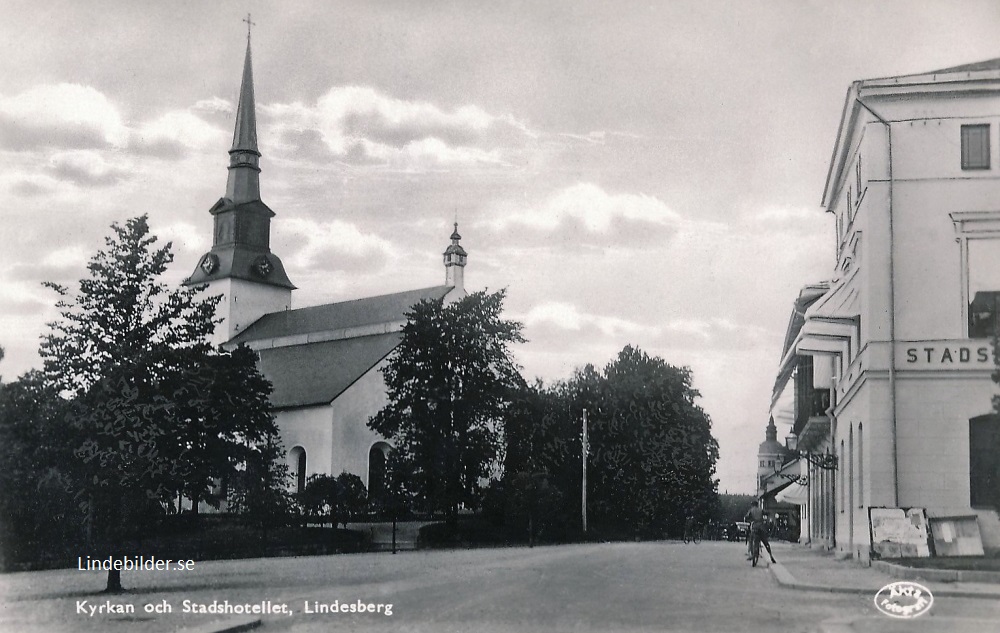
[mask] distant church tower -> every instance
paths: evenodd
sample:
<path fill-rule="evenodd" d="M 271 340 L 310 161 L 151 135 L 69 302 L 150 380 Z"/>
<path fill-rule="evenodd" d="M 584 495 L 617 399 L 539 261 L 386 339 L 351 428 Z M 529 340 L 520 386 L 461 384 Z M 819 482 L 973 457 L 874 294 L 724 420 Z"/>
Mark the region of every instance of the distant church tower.
<path fill-rule="evenodd" d="M 208 284 L 208 295 L 224 295 L 216 315 L 224 320 L 216 331 L 212 343 L 217 344 L 227 341 L 265 314 L 291 309 L 291 291 L 296 288 L 288 279 L 280 259 L 269 250 L 270 220 L 276 214 L 260 200 L 259 179 L 259 153 L 257 141 L 250 41 L 249 35 L 230 159 L 226 193 L 210 210 L 214 220 L 213 243 L 211 250 L 202 256 L 193 274 L 183 284 L 187 286 Z"/>
<path fill-rule="evenodd" d="M 457 231 L 457 221 L 454 225 L 454 230 L 450 237 L 451 243 L 446 249 L 443 254 L 446 276 L 445 285 L 454 287 L 445 298 L 446 302 L 455 301 L 467 295 L 464 285 L 464 268 L 467 262 L 467 252 L 460 244 L 461 236 Z"/>
<path fill-rule="evenodd" d="M 763 481 L 769 476 L 773 475 L 783 466 L 790 451 L 777 440 L 777 430 L 772 416 L 766 429 L 766 440 L 759 445 L 758 454 L 758 486 L 757 493 L 760 494 L 763 490 Z"/>

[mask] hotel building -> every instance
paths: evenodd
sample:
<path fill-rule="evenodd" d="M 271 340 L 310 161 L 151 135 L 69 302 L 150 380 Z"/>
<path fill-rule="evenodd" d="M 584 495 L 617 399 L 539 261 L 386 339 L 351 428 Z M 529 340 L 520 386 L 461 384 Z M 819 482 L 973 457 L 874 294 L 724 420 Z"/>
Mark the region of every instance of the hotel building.
<path fill-rule="evenodd" d="M 794 301 L 772 399 L 773 418 L 790 422 L 800 460 L 792 469 L 800 476 L 771 483 L 778 499 L 800 504 L 801 540 L 867 561 L 871 555 L 870 508 L 924 508 L 928 518 L 973 517 L 986 551 L 1000 548 L 1000 423 L 994 412 L 994 337 L 1000 294 L 1000 59 L 920 74 L 856 81 L 848 89 L 823 194 L 823 208 L 836 219 L 836 264 L 829 281 L 805 286 Z"/>

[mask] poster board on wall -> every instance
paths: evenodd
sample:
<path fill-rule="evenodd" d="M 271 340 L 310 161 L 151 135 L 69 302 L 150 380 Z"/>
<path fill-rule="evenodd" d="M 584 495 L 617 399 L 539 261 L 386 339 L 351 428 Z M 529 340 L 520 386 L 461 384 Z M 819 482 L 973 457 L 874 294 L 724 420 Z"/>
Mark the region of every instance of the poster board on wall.
<path fill-rule="evenodd" d="M 931 535 L 933 539 L 936 556 L 983 556 L 984 552 L 977 515 L 967 515 L 930 518 Z"/>
<path fill-rule="evenodd" d="M 869 508 L 869 519 L 872 555 L 881 558 L 901 558 L 930 557 L 930 552 L 928 537 L 928 522 L 924 508 L 874 508 Z"/>

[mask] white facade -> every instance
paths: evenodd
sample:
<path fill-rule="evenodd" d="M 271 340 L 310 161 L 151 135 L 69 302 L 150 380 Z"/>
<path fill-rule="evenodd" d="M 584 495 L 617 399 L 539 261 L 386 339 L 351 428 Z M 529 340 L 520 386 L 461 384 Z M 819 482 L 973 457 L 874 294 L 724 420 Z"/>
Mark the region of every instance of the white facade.
<path fill-rule="evenodd" d="M 824 206 L 836 219 L 837 264 L 829 290 L 812 303 L 783 361 L 783 370 L 804 354 L 833 370 L 830 384 L 812 383 L 811 389 L 830 389 L 830 405 L 797 425 L 800 433 L 816 430 L 799 449 L 836 455 L 836 470 L 811 469 L 809 515 L 814 519 L 810 540 L 867 560 L 870 548 L 869 507 L 926 507 L 929 517 L 977 514 L 985 548 L 1000 548 L 1000 526 L 995 509 L 972 504 L 975 475 L 971 470 L 970 420 L 993 413 L 992 398 L 999 390 L 990 377 L 995 368 L 991 340 L 970 323 L 970 302 L 977 292 L 1000 290 L 1000 69 L 962 71 L 856 82 L 849 90 L 824 196 Z M 980 143 L 989 138 L 988 152 Z"/>
<path fill-rule="evenodd" d="M 259 318 L 265 314 L 291 309 L 291 288 L 270 285 L 229 277 L 208 282 L 207 295 L 223 295 L 216 311 L 216 317 L 223 320 L 217 327 L 212 340 L 213 345 L 220 345 L 230 340 Z"/>
<path fill-rule="evenodd" d="M 386 387 L 380 370 L 399 341 L 407 310 L 422 300 L 454 301 L 466 296 L 463 277 L 468 255 L 460 243 L 457 221 L 444 254 L 446 285 L 291 310 L 292 285 L 278 256 L 270 251 L 270 223 L 276 214 L 260 200 L 259 179 L 260 169 L 250 44 L 248 40 L 225 194 L 210 210 L 214 221 L 212 250 L 202 256 L 185 286 L 206 286 L 208 295 L 223 295 L 215 316 L 222 319 L 212 342 L 232 348 L 244 343 L 257 352 L 260 371 L 273 385 L 271 401 L 296 489 L 312 474 L 356 473 L 372 493 L 372 475 L 383 478 L 388 443 L 366 425 L 387 403 Z"/>
<path fill-rule="evenodd" d="M 280 434 L 288 455 L 289 470 L 294 475 L 298 467 L 296 447 L 302 448 L 306 455 L 305 477 L 315 474 L 329 474 L 336 476 L 345 471 L 359 475 L 366 487 L 370 487 L 369 472 L 369 455 L 372 447 L 386 443 L 383 438 L 367 427 L 368 419 L 388 404 L 380 370 L 386 361 L 382 361 L 379 365 L 369 371 L 330 404 L 298 408 L 283 409 L 275 412 Z"/>

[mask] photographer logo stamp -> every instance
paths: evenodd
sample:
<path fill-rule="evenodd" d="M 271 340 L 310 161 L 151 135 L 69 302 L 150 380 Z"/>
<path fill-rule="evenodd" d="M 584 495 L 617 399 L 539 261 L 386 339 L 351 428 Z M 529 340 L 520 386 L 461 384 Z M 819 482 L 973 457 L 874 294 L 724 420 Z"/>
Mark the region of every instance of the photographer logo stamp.
<path fill-rule="evenodd" d="M 886 585 L 878 591 L 874 599 L 875 607 L 884 615 L 895 618 L 906 619 L 916 618 L 928 612 L 933 604 L 933 596 L 929 589 L 917 583 L 906 581 L 900 581 Z"/>

